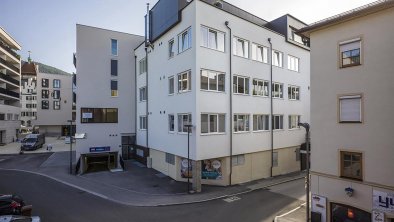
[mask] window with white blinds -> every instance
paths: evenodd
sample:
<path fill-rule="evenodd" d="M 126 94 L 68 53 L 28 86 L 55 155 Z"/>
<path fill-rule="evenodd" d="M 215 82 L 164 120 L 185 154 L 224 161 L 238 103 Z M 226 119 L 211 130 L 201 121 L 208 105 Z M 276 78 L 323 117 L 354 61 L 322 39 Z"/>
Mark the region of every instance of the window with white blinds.
<path fill-rule="evenodd" d="M 362 108 L 361 110 L 362 104 L 362 96 L 360 95 L 355 95 L 351 96 L 343 96 L 339 98 L 339 122 L 342 123 L 361 123 L 362 121 Z"/>

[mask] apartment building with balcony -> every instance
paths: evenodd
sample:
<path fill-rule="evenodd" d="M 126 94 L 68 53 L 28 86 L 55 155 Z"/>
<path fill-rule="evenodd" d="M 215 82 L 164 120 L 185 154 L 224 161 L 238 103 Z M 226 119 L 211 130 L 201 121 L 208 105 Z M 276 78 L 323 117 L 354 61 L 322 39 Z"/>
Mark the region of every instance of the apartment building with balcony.
<path fill-rule="evenodd" d="M 224 1 L 200 0 L 191 1 L 179 0 L 167 1 L 161 0 L 149 11 L 149 44 L 141 44 L 135 51 L 136 56 L 137 136 L 135 151 L 135 158 L 144 160 L 149 166 L 179 181 L 185 181 L 187 177 L 192 177 L 197 184 L 231 185 L 288 173 L 300 170 L 301 166 L 299 152 L 300 146 L 304 141 L 305 132 L 297 126 L 298 122 L 309 122 L 309 99 L 310 57 L 308 45 L 294 31 L 307 25 L 290 15 L 286 15 L 269 22 L 236 7 Z M 187 125 L 192 125 L 189 134 Z M 192 162 L 188 164 L 188 156 Z"/>
<path fill-rule="evenodd" d="M 105 169 L 112 169 L 120 167 L 118 163 L 122 148 L 128 149 L 129 145 L 135 142 L 135 112 L 136 108 L 135 93 L 135 61 L 134 50 L 143 40 L 142 36 L 135 35 L 88 26 L 77 24 L 76 29 L 76 52 L 74 56 L 74 63 L 76 66 L 76 81 L 77 85 L 76 94 L 77 101 L 76 106 L 76 121 L 77 131 L 76 154 L 80 164 L 80 172 L 86 172 L 94 170 L 101 166 Z"/>
<path fill-rule="evenodd" d="M 38 67 L 33 61 L 32 63 L 29 58 L 29 62 L 22 62 L 21 73 L 21 110 L 20 117 L 22 130 L 33 130 L 33 121 L 36 120 L 37 114 L 37 85 Z"/>
<path fill-rule="evenodd" d="M 310 37 L 311 41 L 311 128 L 312 132 L 311 175 L 312 212 L 320 214 L 323 221 L 375 221 L 394 222 L 394 151 L 393 147 L 394 139 L 391 132 L 393 122 L 394 105 L 392 97 L 394 77 L 392 66 L 393 62 L 394 40 L 394 0 L 381 0 L 326 19 L 313 24 L 301 30 L 302 34 Z"/>
<path fill-rule="evenodd" d="M 20 126 L 19 113 L 20 115 L 20 93 L 21 67 L 20 56 L 15 52 L 22 49 L 17 41 L 2 28 L 0 26 L 0 144 L 5 144 L 16 140 L 17 139 Z"/>

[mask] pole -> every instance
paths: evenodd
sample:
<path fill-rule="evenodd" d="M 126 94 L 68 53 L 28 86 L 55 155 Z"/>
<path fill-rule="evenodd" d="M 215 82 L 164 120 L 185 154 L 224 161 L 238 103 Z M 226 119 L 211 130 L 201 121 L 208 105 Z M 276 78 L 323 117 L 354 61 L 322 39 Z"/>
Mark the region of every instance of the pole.
<path fill-rule="evenodd" d="M 190 137 L 189 139 L 190 135 L 190 125 L 187 125 L 188 133 L 188 141 L 187 139 L 188 143 L 188 169 L 187 167 L 188 171 L 188 175 L 187 180 L 188 180 L 187 184 L 187 188 L 188 188 L 187 192 L 190 193 Z"/>
<path fill-rule="evenodd" d="M 72 174 L 72 120 L 69 120 L 70 123 L 69 130 L 70 146 L 70 151 L 69 155 L 71 156 L 69 156 L 70 160 L 70 167 L 69 171 L 70 169 L 70 174 Z"/>
<path fill-rule="evenodd" d="M 306 180 L 306 203 L 307 207 L 306 210 L 306 214 L 307 222 L 309 222 L 310 212 L 310 207 L 309 203 L 310 197 L 310 191 L 309 193 L 310 187 L 310 163 L 309 165 L 310 158 L 310 154 L 309 139 L 310 141 L 309 134 L 309 127 L 306 133 L 306 153 L 307 151 L 306 164 L 307 171 Z"/>
<path fill-rule="evenodd" d="M 274 151 L 274 136 L 273 129 L 274 125 L 273 108 L 273 67 L 273 63 L 272 50 L 273 52 L 271 38 L 268 38 L 268 41 L 270 45 L 270 53 L 269 51 L 270 57 L 270 84 L 269 88 L 270 92 L 269 91 L 270 99 L 270 113 L 271 125 L 270 129 L 271 147 L 271 160 L 270 177 L 273 177 L 273 163 L 274 159 L 273 155 Z"/>

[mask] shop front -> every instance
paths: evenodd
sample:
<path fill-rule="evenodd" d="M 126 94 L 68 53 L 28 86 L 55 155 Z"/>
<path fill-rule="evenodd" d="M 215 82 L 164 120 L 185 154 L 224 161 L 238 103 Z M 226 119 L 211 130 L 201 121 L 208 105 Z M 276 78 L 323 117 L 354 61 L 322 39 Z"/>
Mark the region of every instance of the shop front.
<path fill-rule="evenodd" d="M 338 203 L 332 203 L 330 204 L 331 214 L 331 222 L 371 222 L 371 213 L 365 211 L 354 207 Z"/>

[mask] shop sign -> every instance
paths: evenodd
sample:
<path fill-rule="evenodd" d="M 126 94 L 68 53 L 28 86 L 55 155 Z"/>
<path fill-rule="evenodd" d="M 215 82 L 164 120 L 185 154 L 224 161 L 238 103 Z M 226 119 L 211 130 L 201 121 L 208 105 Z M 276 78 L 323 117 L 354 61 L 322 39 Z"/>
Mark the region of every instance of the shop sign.
<path fill-rule="evenodd" d="M 326 222 L 327 206 L 327 201 L 325 197 L 319 196 L 315 194 L 312 194 L 311 201 L 311 210 L 312 212 L 316 212 L 320 214 L 321 216 L 321 222 Z"/>
<path fill-rule="evenodd" d="M 221 166 L 222 166 L 221 160 L 217 159 L 213 159 L 209 160 L 203 160 L 202 163 L 201 177 L 202 179 L 221 180 L 222 178 L 222 170 Z"/>
<path fill-rule="evenodd" d="M 394 193 L 390 193 L 374 190 L 373 191 L 373 209 L 378 210 L 384 212 L 390 213 L 394 213 Z"/>
<path fill-rule="evenodd" d="M 91 152 L 105 152 L 110 151 L 110 147 L 108 146 L 104 146 L 106 147 L 90 147 L 89 150 Z"/>
<path fill-rule="evenodd" d="M 82 118 L 85 119 L 92 119 L 93 117 L 92 113 L 82 113 Z"/>
<path fill-rule="evenodd" d="M 184 178 L 192 178 L 192 163 L 190 159 L 189 163 L 189 167 L 188 164 L 188 159 L 181 159 L 181 177 Z"/>
<path fill-rule="evenodd" d="M 375 211 L 376 210 L 372 211 L 372 222 L 383 222 L 385 221 L 384 214 L 383 212 Z"/>

